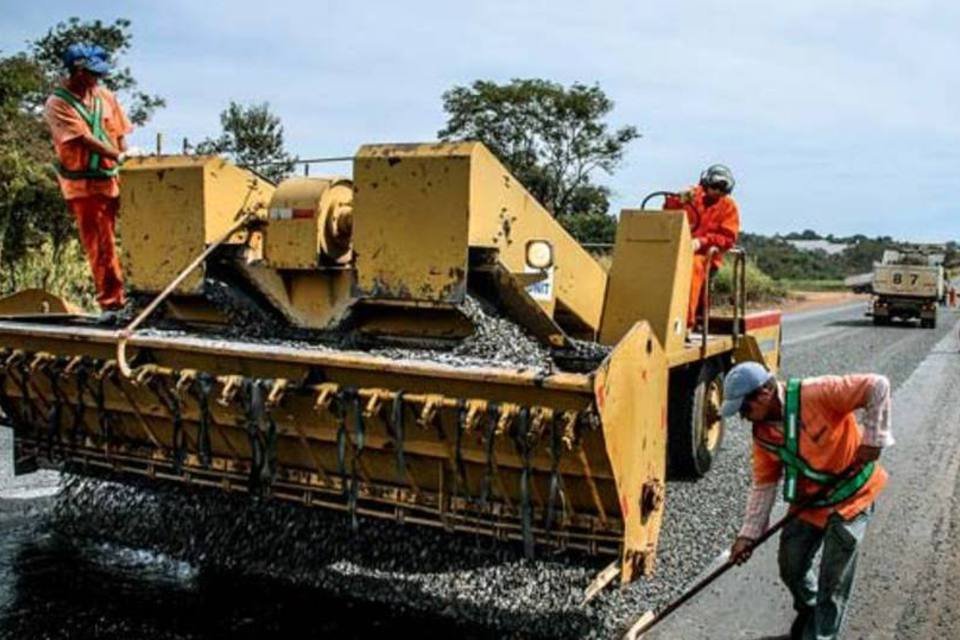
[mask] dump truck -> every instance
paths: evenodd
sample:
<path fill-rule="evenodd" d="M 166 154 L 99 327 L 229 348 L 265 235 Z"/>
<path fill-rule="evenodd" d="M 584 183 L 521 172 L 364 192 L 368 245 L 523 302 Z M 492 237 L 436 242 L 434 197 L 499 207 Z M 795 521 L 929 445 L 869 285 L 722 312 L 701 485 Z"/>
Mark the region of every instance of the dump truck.
<path fill-rule="evenodd" d="M 874 325 L 889 325 L 895 317 L 906 322 L 918 318 L 921 328 L 936 328 L 937 308 L 944 297 L 944 281 L 943 254 L 926 251 L 903 249 L 903 250 L 885 250 L 882 260 L 874 265 L 872 291 L 874 295 L 871 308 Z"/>
<path fill-rule="evenodd" d="M 775 371 L 780 361 L 780 313 L 745 313 L 743 253 L 735 255 L 740 287 L 731 311 L 705 314 L 702 333 L 690 335 L 685 327 L 693 251 L 687 219 L 675 211 L 623 210 L 608 271 L 584 250 L 481 143 L 365 144 L 354 156 L 351 176 L 294 177 L 277 184 L 217 156 L 152 156 L 129 159 L 123 168 L 121 206 L 122 259 L 134 309 L 122 326 L 104 326 L 44 292 L 22 292 L 0 301 L 0 405 L 13 429 L 17 473 L 41 467 L 123 482 L 176 483 L 290 501 L 361 516 L 486 535 L 536 548 L 574 549 L 613 556 L 623 583 L 653 572 L 669 465 L 671 476 L 705 474 L 720 446 L 724 425 L 719 413 L 724 373 L 738 360 L 759 360 Z"/>

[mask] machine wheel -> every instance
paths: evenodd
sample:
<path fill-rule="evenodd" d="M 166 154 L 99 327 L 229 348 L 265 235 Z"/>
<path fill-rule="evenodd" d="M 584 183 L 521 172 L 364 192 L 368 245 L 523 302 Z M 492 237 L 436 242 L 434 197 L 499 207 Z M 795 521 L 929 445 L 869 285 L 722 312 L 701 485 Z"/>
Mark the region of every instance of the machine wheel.
<path fill-rule="evenodd" d="M 710 360 L 690 371 L 677 373 L 671 380 L 669 404 L 669 428 L 668 455 L 669 477 L 695 479 L 704 476 L 709 470 L 720 448 L 724 433 L 724 423 L 719 411 L 723 400 L 723 388 L 724 372 L 719 360 Z"/>
<path fill-rule="evenodd" d="M 885 316 L 881 316 L 873 315 L 873 324 L 876 326 L 885 326 L 889 324 L 889 319 Z"/>
<path fill-rule="evenodd" d="M 936 329 L 936 318 L 930 319 L 925 319 L 921 318 L 920 325 L 921 323 L 921 328 Z"/>

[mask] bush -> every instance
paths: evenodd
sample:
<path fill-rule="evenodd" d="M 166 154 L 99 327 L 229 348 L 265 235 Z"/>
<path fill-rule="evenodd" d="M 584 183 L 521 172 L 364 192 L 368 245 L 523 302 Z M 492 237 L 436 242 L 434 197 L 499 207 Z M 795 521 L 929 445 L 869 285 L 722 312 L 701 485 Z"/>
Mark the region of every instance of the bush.
<path fill-rule="evenodd" d="M 95 308 L 95 291 L 84 252 L 78 240 L 73 238 L 66 240 L 58 251 L 54 250 L 53 242 L 48 239 L 25 254 L 22 259 L 10 267 L 6 268 L 0 279 L 0 295 L 5 295 L 29 288 L 39 288 L 64 298 L 88 311 Z"/>
<path fill-rule="evenodd" d="M 764 302 L 772 300 L 778 300 L 786 297 L 787 292 L 784 286 L 772 278 L 760 269 L 753 260 L 747 260 L 746 267 L 746 295 L 748 303 L 755 302 Z M 712 278 L 711 304 L 718 305 L 729 305 L 733 303 L 732 296 L 734 291 L 733 272 L 733 259 L 728 258 Z"/>

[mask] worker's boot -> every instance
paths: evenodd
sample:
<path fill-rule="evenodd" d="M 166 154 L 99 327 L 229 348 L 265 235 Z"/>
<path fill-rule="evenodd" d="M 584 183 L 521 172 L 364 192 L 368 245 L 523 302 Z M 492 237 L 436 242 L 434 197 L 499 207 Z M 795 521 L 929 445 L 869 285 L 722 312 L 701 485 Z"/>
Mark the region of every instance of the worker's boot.
<path fill-rule="evenodd" d="M 103 310 L 96 320 L 96 324 L 106 326 L 116 326 L 120 324 L 120 310 L 114 309 L 106 309 L 108 310 Z"/>
<path fill-rule="evenodd" d="M 790 628 L 790 640 L 803 640 L 804 636 L 804 631 L 808 623 L 812 622 L 814 614 L 814 607 L 810 606 L 803 606 L 797 613 L 796 617 Z"/>

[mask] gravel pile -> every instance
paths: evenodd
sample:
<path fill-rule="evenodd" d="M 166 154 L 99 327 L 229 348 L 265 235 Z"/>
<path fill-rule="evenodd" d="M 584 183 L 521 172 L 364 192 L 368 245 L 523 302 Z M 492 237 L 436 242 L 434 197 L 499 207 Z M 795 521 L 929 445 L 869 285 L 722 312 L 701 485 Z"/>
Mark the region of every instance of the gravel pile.
<path fill-rule="evenodd" d="M 610 588 L 586 607 L 580 607 L 583 589 L 610 559 L 568 554 L 528 561 L 515 544 L 362 518 L 358 532 L 353 532 L 348 515 L 269 501 L 253 501 L 245 497 L 184 491 L 182 487 L 141 489 L 90 480 L 72 480 L 66 485 L 58 510 L 58 526 L 71 533 L 159 551 L 200 566 L 205 564 L 320 587 L 338 595 L 385 603 L 398 608 L 434 614 L 526 637 L 573 638 L 610 638 L 634 617 L 675 597 L 730 544 L 736 532 L 750 480 L 746 430 L 731 423 L 724 449 L 707 478 L 696 483 L 668 482 L 666 509 L 654 579 L 638 581 L 624 590 Z M 490 366 L 531 369 L 548 375 L 555 367 L 550 352 L 515 324 L 503 318 L 477 298 L 468 298 L 461 309 L 476 325 L 476 333 L 450 350 L 395 348 L 371 349 L 373 355 L 421 360 L 456 366 Z M 606 357 L 610 348 L 575 340 L 565 355 L 589 363 Z M 332 348 L 319 343 L 256 337 L 256 341 L 313 349 Z"/>
<path fill-rule="evenodd" d="M 449 350 L 434 349 L 389 348 L 373 349 L 370 353 L 387 357 L 422 360 L 457 366 L 474 366 L 531 369 L 546 375 L 552 371 L 553 365 L 549 350 L 513 322 L 499 315 L 496 310 L 479 298 L 468 296 L 459 308 L 474 325 L 474 333 Z"/>
<path fill-rule="evenodd" d="M 732 542 L 749 479 L 744 456 L 728 451 L 708 478 L 696 484 L 670 483 L 656 577 L 635 583 L 623 591 L 611 587 L 585 608 L 579 606 L 584 587 L 610 559 L 571 553 L 545 556 L 532 561 L 524 559 L 520 545 L 496 542 L 489 538 L 442 532 L 436 529 L 361 518 L 355 532 L 348 515 L 275 501 L 177 487 L 131 486 L 74 477 L 66 480 L 56 510 L 55 526 L 66 534 L 164 553 L 198 567 L 210 566 L 256 576 L 266 576 L 322 589 L 339 596 L 389 604 L 391 608 L 444 617 L 529 638 L 608 638 L 637 615 L 674 597 Z M 742 430 L 736 429 L 727 447 L 745 446 Z"/>
<path fill-rule="evenodd" d="M 194 337 L 210 339 L 228 339 L 314 351 L 363 351 L 373 355 L 396 359 L 408 359 L 454 366 L 496 367 L 534 371 L 546 376 L 556 368 L 550 351 L 514 322 L 500 315 L 495 308 L 478 298 L 469 295 L 459 308 L 475 327 L 474 334 L 449 348 L 416 348 L 404 346 L 366 347 L 355 335 L 332 332 L 307 331 L 276 326 L 272 320 L 260 320 L 249 317 L 249 305 L 233 304 L 230 316 L 234 319 L 226 332 L 215 334 L 183 330 L 162 319 L 152 321 L 149 326 L 137 331 L 138 335 L 158 337 Z M 581 357 L 600 359 L 609 349 L 589 342 L 576 341 L 574 352 Z M 224 307 L 232 305 L 227 296 L 232 290 L 222 283 L 207 281 L 207 291 L 223 297 L 220 301 Z"/>

